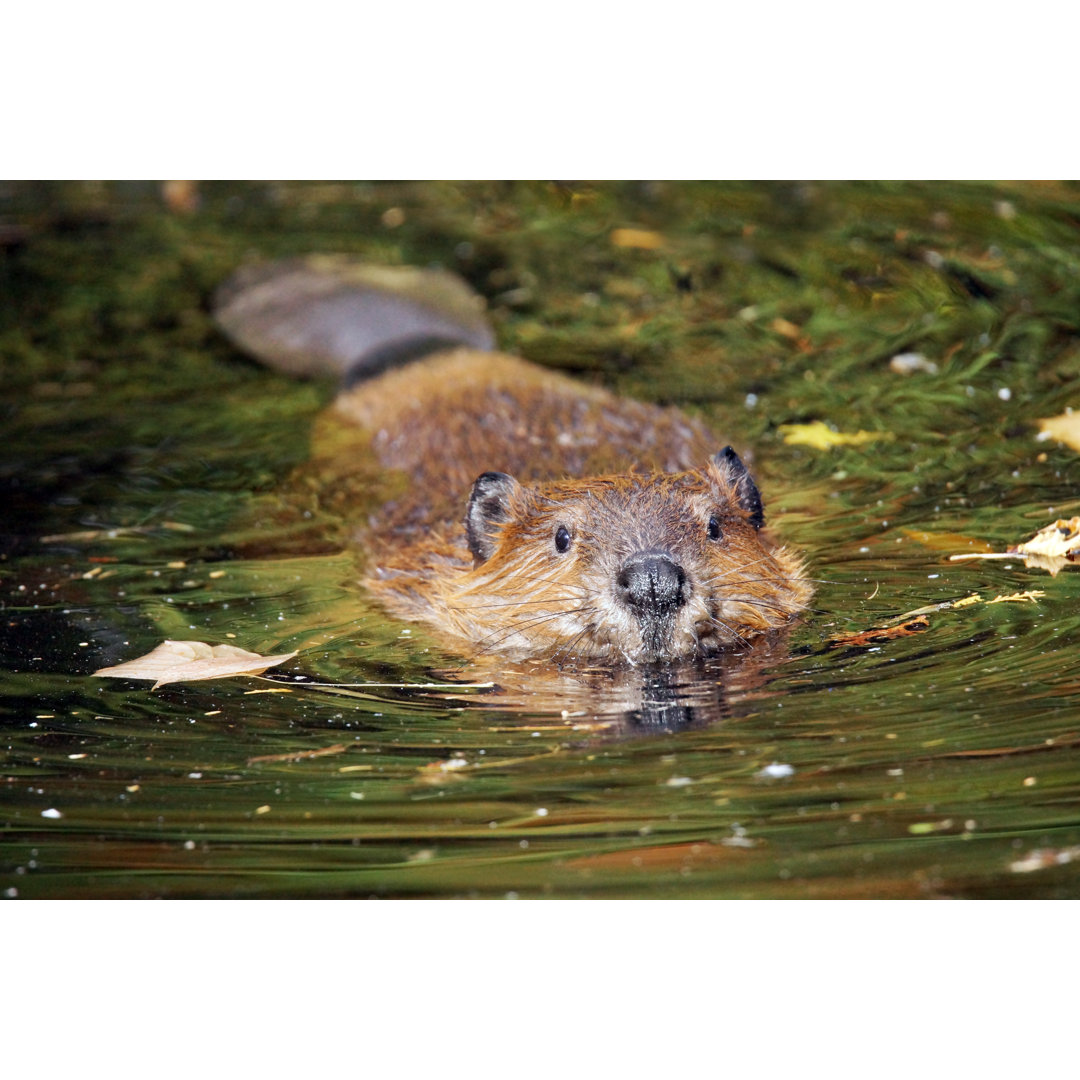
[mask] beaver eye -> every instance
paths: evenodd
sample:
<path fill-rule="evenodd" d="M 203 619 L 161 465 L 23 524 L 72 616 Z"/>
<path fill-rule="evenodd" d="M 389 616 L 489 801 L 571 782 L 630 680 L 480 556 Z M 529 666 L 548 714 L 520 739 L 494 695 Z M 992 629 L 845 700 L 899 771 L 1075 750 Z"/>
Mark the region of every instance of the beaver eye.
<path fill-rule="evenodd" d="M 571 536 L 569 530 L 564 526 L 560 525 L 557 529 L 554 536 L 556 549 L 559 553 L 564 553 L 569 549 L 571 541 Z"/>
<path fill-rule="evenodd" d="M 722 529 L 719 519 L 714 515 L 709 518 L 707 529 L 708 538 L 713 541 L 718 541 L 722 536 Z"/>

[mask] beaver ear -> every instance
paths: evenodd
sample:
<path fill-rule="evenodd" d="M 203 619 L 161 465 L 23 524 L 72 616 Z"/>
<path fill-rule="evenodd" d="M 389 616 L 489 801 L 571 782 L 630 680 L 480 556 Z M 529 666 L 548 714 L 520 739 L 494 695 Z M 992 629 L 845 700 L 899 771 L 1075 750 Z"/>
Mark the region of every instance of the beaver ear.
<path fill-rule="evenodd" d="M 746 466 L 732 448 L 728 446 L 713 457 L 711 464 L 723 487 L 727 489 L 725 493 L 735 501 L 747 514 L 749 523 L 756 529 L 760 529 L 764 523 L 763 505 L 759 491 Z"/>
<path fill-rule="evenodd" d="M 499 472 L 484 472 L 474 483 L 466 512 L 465 521 L 469 548 L 478 564 L 490 558 L 495 549 L 495 538 L 499 525 L 509 519 L 511 502 L 520 490 L 520 484 L 510 475 Z"/>

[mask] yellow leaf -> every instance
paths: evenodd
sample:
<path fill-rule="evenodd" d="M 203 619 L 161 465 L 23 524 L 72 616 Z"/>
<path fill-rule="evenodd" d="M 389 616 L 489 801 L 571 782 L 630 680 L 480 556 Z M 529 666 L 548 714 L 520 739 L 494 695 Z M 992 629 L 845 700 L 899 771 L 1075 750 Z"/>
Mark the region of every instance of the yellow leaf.
<path fill-rule="evenodd" d="M 93 676 L 154 680 L 153 690 L 164 684 L 245 675 L 255 675 L 296 656 L 297 652 L 268 656 L 263 656 L 229 645 L 211 646 L 199 641 L 175 641 L 167 640 L 144 656 L 122 664 L 97 670 Z"/>
<path fill-rule="evenodd" d="M 648 250 L 654 250 L 663 246 L 665 241 L 661 234 L 648 230 L 632 228 L 617 228 L 612 231 L 610 239 L 613 246 L 625 248 L 636 248 Z"/>
<path fill-rule="evenodd" d="M 968 596 L 953 602 L 951 606 L 953 610 L 969 606 L 982 602 L 981 597 L 977 594 L 972 594 Z"/>
<path fill-rule="evenodd" d="M 1061 415 L 1055 417 L 1039 420 L 1040 432 L 1038 438 L 1042 440 L 1051 439 L 1064 443 L 1074 450 L 1080 450 L 1080 412 L 1069 411 Z"/>
<path fill-rule="evenodd" d="M 1040 530 L 1029 540 L 1009 549 L 1009 553 L 1040 555 L 1052 557 L 1067 558 L 1076 554 L 1080 548 L 1080 516 L 1065 520 L 1060 519 Z"/>
<path fill-rule="evenodd" d="M 860 430 L 856 433 L 846 433 L 834 431 L 822 421 L 814 421 L 806 424 L 781 425 L 779 430 L 786 443 L 791 444 L 807 445 L 823 450 L 842 445 L 860 445 L 877 440 L 887 440 L 893 437 L 891 432 L 869 432 Z"/>
<path fill-rule="evenodd" d="M 1040 530 L 1029 540 L 1009 548 L 1005 553 L 963 554 L 950 556 L 950 561 L 960 561 L 976 559 L 1007 559 L 1022 555 L 1025 566 L 1044 569 L 1053 576 L 1075 561 L 1080 554 L 1080 516 L 1067 519 L 1060 519 Z"/>
<path fill-rule="evenodd" d="M 798 339 L 802 332 L 800 327 L 786 319 L 778 317 L 772 320 L 771 324 L 771 328 L 775 333 L 793 340 Z"/>

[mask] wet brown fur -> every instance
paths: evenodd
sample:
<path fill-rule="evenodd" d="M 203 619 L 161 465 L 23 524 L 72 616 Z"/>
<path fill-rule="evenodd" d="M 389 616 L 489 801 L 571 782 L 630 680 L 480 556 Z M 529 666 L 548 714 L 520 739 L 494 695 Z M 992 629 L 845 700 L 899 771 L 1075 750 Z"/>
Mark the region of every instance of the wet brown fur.
<path fill-rule="evenodd" d="M 675 411 L 623 399 L 506 355 L 457 348 L 388 372 L 341 394 L 335 407 L 366 432 L 383 467 L 405 473 L 404 496 L 387 503 L 363 530 L 362 541 L 372 554 L 365 584 L 395 615 L 427 623 L 486 652 L 566 661 L 599 660 L 634 663 L 710 653 L 780 627 L 807 605 L 812 592 L 797 556 L 770 543 L 740 500 L 740 476 L 713 457 L 722 444 L 700 424 Z M 644 639 L 639 620 L 617 599 L 612 583 L 625 559 L 638 551 L 670 551 L 686 572 L 688 598 L 662 634 L 662 646 Z M 462 519 L 476 476 L 492 470 L 515 476 L 505 518 L 492 526 L 490 558 L 474 557 Z M 561 526 L 571 536 L 568 551 L 559 552 L 553 538 Z M 709 517 L 717 518 L 722 537 L 709 539 Z"/>

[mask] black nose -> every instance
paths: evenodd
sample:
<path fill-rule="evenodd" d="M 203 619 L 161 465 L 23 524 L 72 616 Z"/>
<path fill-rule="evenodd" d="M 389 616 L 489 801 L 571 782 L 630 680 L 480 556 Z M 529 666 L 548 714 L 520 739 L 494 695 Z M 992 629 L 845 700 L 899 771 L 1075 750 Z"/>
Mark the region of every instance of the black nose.
<path fill-rule="evenodd" d="M 673 611 L 686 602 L 686 576 L 682 568 L 666 554 L 653 552 L 642 552 L 631 556 L 625 561 L 616 578 L 616 583 L 622 600 L 638 612 L 664 613 Z"/>

